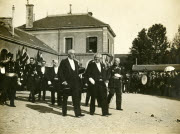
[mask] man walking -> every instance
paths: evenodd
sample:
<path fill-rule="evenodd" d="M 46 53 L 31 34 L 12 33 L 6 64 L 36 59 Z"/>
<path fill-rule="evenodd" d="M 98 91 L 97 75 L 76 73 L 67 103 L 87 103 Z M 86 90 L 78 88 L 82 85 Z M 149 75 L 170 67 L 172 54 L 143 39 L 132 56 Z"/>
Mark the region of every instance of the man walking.
<path fill-rule="evenodd" d="M 94 115 L 95 109 L 95 101 L 98 97 L 101 104 L 102 112 L 102 116 L 112 115 L 108 112 L 107 95 L 107 90 L 106 85 L 105 83 L 107 79 L 106 78 L 106 72 L 104 64 L 103 65 L 100 61 L 102 57 L 102 55 L 98 53 L 97 52 L 94 56 L 94 62 L 92 62 L 88 65 L 87 70 L 87 76 L 90 83 L 91 88 L 90 89 L 91 98 L 90 107 L 90 114 L 93 115 Z"/>
<path fill-rule="evenodd" d="M 119 110 L 123 110 L 121 106 L 122 100 L 122 92 L 121 85 L 122 87 L 121 83 L 122 84 L 121 80 L 122 78 L 122 74 L 121 70 L 122 71 L 120 67 L 119 68 L 120 60 L 119 58 L 115 58 L 114 63 L 109 69 L 108 72 L 109 79 L 109 83 L 108 85 L 110 89 L 108 97 L 108 103 L 109 105 L 112 98 L 114 95 L 115 92 L 116 94 L 116 109 Z"/>
<path fill-rule="evenodd" d="M 81 90 L 80 87 L 80 82 L 78 70 L 79 70 L 78 63 L 78 62 L 74 60 L 75 56 L 75 51 L 71 49 L 72 50 L 68 50 L 68 58 L 65 59 L 61 61 L 59 69 L 60 73 L 61 82 L 62 86 L 68 86 L 70 89 L 72 94 L 72 98 L 74 109 L 75 117 L 80 117 L 85 115 L 83 114 L 81 114 L 80 101 Z M 66 116 L 67 114 L 67 104 L 68 96 L 67 94 L 63 94 L 63 99 L 62 110 L 63 116 Z"/>

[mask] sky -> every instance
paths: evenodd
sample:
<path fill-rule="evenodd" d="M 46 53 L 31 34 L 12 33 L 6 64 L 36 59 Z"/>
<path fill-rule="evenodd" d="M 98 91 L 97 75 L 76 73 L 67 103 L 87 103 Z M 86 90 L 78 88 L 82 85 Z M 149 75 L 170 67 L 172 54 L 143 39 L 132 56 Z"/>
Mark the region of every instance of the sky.
<path fill-rule="evenodd" d="M 37 20 L 46 17 L 48 13 L 48 15 L 62 14 L 67 14 L 69 11 L 69 4 L 72 4 L 72 13 L 83 13 L 92 12 L 94 17 L 110 25 L 116 35 L 114 44 L 115 46 L 115 53 L 122 54 L 126 54 L 130 52 L 129 48 L 132 47 L 132 41 L 137 37 L 138 33 L 144 28 L 148 29 L 150 27 L 154 24 L 161 24 L 166 27 L 168 40 L 171 41 L 177 32 L 180 24 L 180 0 L 29 0 L 29 3 L 34 5 L 35 20 Z M 0 17 L 12 17 L 12 5 L 16 6 L 15 7 L 15 14 L 14 25 L 19 26 L 25 23 L 26 13 L 26 9 L 25 5 L 27 2 L 27 0 L 0 0 Z"/>

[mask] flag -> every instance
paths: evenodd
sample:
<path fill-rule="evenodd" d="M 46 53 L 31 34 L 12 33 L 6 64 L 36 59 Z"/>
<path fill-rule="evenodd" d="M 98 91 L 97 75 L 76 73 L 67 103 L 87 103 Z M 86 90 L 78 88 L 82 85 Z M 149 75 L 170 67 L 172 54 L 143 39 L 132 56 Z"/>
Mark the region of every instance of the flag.
<path fill-rule="evenodd" d="M 36 60 L 37 64 L 42 62 L 43 60 L 42 52 L 39 51 L 39 49 L 37 55 Z"/>
<path fill-rule="evenodd" d="M 20 56 L 21 50 L 20 52 L 20 47 L 19 47 L 17 52 L 16 55 L 16 61 L 18 62 L 20 60 L 21 54 Z"/>

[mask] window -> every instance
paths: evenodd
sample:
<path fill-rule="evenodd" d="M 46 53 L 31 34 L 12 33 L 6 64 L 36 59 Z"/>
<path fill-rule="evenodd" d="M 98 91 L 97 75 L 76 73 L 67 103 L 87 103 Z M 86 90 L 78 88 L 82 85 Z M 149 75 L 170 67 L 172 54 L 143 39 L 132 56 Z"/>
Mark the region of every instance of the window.
<path fill-rule="evenodd" d="M 108 38 L 108 53 L 110 53 L 110 40 Z"/>
<path fill-rule="evenodd" d="M 97 37 L 87 37 L 86 42 L 86 52 L 89 53 L 96 53 L 97 51 Z"/>
<path fill-rule="evenodd" d="M 67 54 L 68 50 L 72 49 L 72 45 L 73 39 L 71 38 L 65 38 L 65 54 L 66 52 Z"/>

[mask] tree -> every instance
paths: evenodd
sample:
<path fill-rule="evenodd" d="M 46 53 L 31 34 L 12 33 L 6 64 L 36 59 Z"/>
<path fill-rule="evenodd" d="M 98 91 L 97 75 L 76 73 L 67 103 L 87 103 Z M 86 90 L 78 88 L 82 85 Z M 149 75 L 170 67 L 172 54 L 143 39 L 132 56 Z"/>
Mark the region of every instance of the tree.
<path fill-rule="evenodd" d="M 149 38 L 152 46 L 153 58 L 154 63 L 156 64 L 163 63 L 167 62 L 163 60 L 163 56 L 164 57 L 167 50 L 169 44 L 167 40 L 166 32 L 166 28 L 161 24 L 154 24 L 156 25 L 151 25 L 153 26 L 149 28 L 147 34 L 147 35 Z"/>
<path fill-rule="evenodd" d="M 172 56 L 173 54 L 173 57 L 172 57 L 174 61 L 174 63 L 180 64 L 180 25 L 178 28 L 178 32 L 176 33 L 174 38 L 172 42 L 172 47 L 170 52 Z"/>
<path fill-rule="evenodd" d="M 131 52 L 132 55 L 129 58 L 134 61 L 136 61 L 136 57 L 137 58 L 138 64 L 147 64 L 151 63 L 152 55 L 152 47 L 150 43 L 150 41 L 147 35 L 146 31 L 147 31 L 146 29 L 142 29 L 138 34 L 138 37 L 133 40 L 132 44 L 133 44 L 132 48 L 130 48 Z"/>

